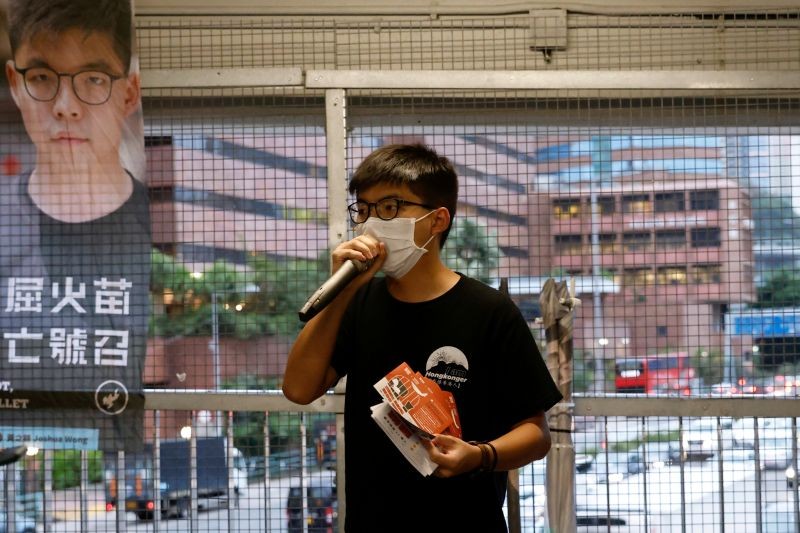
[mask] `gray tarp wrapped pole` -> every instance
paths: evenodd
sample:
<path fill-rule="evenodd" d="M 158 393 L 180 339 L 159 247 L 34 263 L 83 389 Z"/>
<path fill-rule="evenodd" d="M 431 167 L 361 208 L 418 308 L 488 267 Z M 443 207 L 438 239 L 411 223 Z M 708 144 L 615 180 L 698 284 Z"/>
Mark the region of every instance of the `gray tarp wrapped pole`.
<path fill-rule="evenodd" d="M 546 360 L 548 368 L 564 399 L 548 411 L 548 421 L 551 433 L 552 447 L 547 457 L 546 478 L 546 486 L 548 518 L 551 531 L 559 533 L 569 533 L 576 530 L 575 486 L 575 452 L 571 435 L 573 408 L 571 400 L 572 376 L 572 354 L 573 308 L 580 303 L 569 291 L 566 282 L 562 281 L 557 283 L 552 279 L 547 279 L 540 294 L 542 321 L 546 335 Z"/>

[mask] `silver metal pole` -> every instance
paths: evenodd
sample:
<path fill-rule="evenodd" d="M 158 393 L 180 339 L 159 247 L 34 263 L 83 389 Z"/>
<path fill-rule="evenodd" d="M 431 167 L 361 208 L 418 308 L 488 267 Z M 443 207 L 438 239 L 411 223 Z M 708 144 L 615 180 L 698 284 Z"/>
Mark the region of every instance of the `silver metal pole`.
<path fill-rule="evenodd" d="M 158 533 L 161 519 L 162 507 L 160 469 L 161 471 L 160 444 L 160 417 L 160 410 L 154 411 L 154 420 L 155 430 L 153 448 L 153 457 L 151 467 L 153 471 L 153 487 L 154 515 L 153 519 L 154 533 Z"/>
<path fill-rule="evenodd" d="M 16 497 L 15 499 L 16 489 L 15 484 L 16 478 L 15 473 L 16 463 L 12 462 L 4 467 L 4 489 L 5 495 L 4 499 L 6 504 L 6 531 L 16 531 Z"/>
<path fill-rule="evenodd" d="M 684 440 L 683 417 L 678 417 L 679 425 L 679 446 L 680 468 L 680 484 L 681 506 L 681 529 L 682 533 L 686 533 L 686 527 L 687 523 L 686 516 L 686 490 L 685 467 L 687 459 L 687 451 L 684 446 Z"/>
<path fill-rule="evenodd" d="M 190 452 L 190 530 L 194 532 L 199 530 L 198 497 L 198 472 L 197 451 L 196 418 L 196 412 L 192 412 L 192 418 L 193 426 L 190 438 L 189 448 Z M 179 509 L 181 504 L 178 502 Z"/>
<path fill-rule="evenodd" d="M 347 95 L 344 89 L 326 89 L 325 94 L 327 164 L 328 180 L 328 209 L 329 245 L 333 247 L 346 239 L 348 228 L 348 217 L 346 209 L 347 199 L 347 170 L 346 166 L 347 146 Z M 344 415 L 338 412 L 336 416 L 337 432 L 336 436 L 337 450 L 336 484 L 338 507 L 338 531 L 343 531 L 346 512 L 345 485 L 345 462 Z M 341 380 L 335 390 L 343 395 L 345 388 L 345 380 Z"/>
<path fill-rule="evenodd" d="M 88 466 L 88 455 L 86 450 L 81 450 L 80 453 L 80 510 L 81 523 L 80 528 L 82 533 L 88 532 L 88 487 L 89 483 Z"/>
<path fill-rule="evenodd" d="M 308 502 L 306 486 L 307 474 L 307 455 L 306 451 L 307 447 L 306 413 L 301 413 L 301 422 L 300 426 L 301 436 L 300 463 L 301 467 L 300 480 L 300 485 L 302 501 L 302 516 L 303 532 L 307 533 L 308 529 Z"/>
<path fill-rule="evenodd" d="M 724 447 L 724 443 L 722 437 L 721 419 L 717 416 L 717 448 L 718 452 L 717 456 L 719 491 L 720 504 L 719 508 L 720 512 L 720 533 L 725 533 L 725 498 L 724 475 L 723 457 Z"/>
<path fill-rule="evenodd" d="M 125 531 L 126 525 L 126 503 L 127 491 L 125 462 L 125 452 L 122 450 L 118 450 L 116 460 L 116 472 L 117 492 L 115 516 L 115 523 L 117 532 Z"/>
<path fill-rule="evenodd" d="M 50 530 L 50 520 L 51 516 L 47 506 L 52 508 L 54 503 L 53 498 L 49 497 L 53 494 L 53 455 L 51 451 L 42 449 L 41 452 L 43 456 L 44 470 L 43 505 L 43 530 L 46 532 Z"/>
<path fill-rule="evenodd" d="M 211 309 L 212 313 L 212 347 L 213 385 L 214 391 L 219 391 L 221 383 L 220 354 L 220 341 L 219 328 L 218 305 L 217 298 L 219 297 L 215 289 L 212 293 Z M 221 436 L 221 412 L 217 410 L 214 414 L 214 420 L 215 436 Z"/>

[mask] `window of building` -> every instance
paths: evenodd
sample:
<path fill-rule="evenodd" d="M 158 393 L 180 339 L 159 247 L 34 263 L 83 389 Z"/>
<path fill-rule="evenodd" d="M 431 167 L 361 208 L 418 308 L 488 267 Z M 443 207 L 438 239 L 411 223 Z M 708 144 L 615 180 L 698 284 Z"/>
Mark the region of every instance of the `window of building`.
<path fill-rule="evenodd" d="M 658 267 L 656 275 L 656 283 L 660 285 L 682 285 L 687 283 L 687 271 L 686 267 L 680 266 L 668 266 L 666 267 Z"/>
<path fill-rule="evenodd" d="M 553 215 L 557 218 L 579 218 L 581 212 L 579 199 L 555 199 L 553 202 Z"/>
<path fill-rule="evenodd" d="M 612 196 L 606 196 L 604 197 L 599 197 L 597 201 L 600 214 L 603 215 L 610 215 L 616 213 L 616 199 Z"/>
<path fill-rule="evenodd" d="M 690 210 L 719 210 L 719 190 L 699 190 L 690 192 Z"/>
<path fill-rule="evenodd" d="M 651 234 L 648 232 L 632 232 L 623 234 L 623 248 L 627 251 L 631 252 L 636 251 L 645 251 L 650 247 L 651 239 Z"/>
<path fill-rule="evenodd" d="M 640 194 L 636 195 L 627 195 L 622 198 L 623 213 L 629 214 L 640 213 L 648 213 L 652 212 L 652 204 L 648 194 Z"/>
<path fill-rule="evenodd" d="M 692 283 L 697 284 L 721 283 L 721 264 L 697 264 L 692 266 Z"/>
<path fill-rule="evenodd" d="M 660 193 L 654 195 L 654 209 L 656 213 L 681 212 L 685 210 L 685 199 L 684 192 L 679 192 Z"/>
<path fill-rule="evenodd" d="M 573 255 L 582 253 L 582 235 L 578 234 L 569 234 L 565 235 L 554 235 L 554 242 L 555 252 L 558 254 Z"/>
<path fill-rule="evenodd" d="M 681 229 L 682 230 L 669 230 L 657 231 L 655 234 L 655 245 L 657 249 L 671 249 L 684 247 L 686 244 L 686 235 L 685 230 Z"/>
<path fill-rule="evenodd" d="M 668 336 L 668 327 L 663 325 L 658 325 L 660 326 L 656 326 L 656 335 L 659 337 L 664 337 Z"/>
<path fill-rule="evenodd" d="M 655 279 L 652 269 L 648 268 L 633 268 L 631 269 L 625 269 L 623 275 L 623 281 L 624 285 L 629 286 L 635 285 L 636 286 L 652 285 Z"/>
<path fill-rule="evenodd" d="M 617 252 L 616 245 L 617 234 L 600 234 L 598 237 L 600 248 L 601 253 L 606 254 L 612 254 Z"/>
<path fill-rule="evenodd" d="M 693 248 L 712 247 L 720 247 L 721 243 L 721 235 L 720 228 L 693 228 L 691 231 L 691 244 Z"/>

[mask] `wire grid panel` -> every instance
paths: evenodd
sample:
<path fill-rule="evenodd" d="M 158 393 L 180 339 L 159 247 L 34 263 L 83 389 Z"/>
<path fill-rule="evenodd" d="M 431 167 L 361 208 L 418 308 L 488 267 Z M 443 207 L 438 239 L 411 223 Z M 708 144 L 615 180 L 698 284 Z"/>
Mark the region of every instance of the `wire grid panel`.
<path fill-rule="evenodd" d="M 759 394 L 796 395 L 797 360 L 793 327 L 798 300 L 787 291 L 794 281 L 797 184 L 789 169 L 798 144 L 795 127 L 743 126 L 755 109 L 792 109 L 795 103 L 779 98 L 689 97 L 670 92 L 655 92 L 639 99 L 640 90 L 612 98 L 550 97 L 527 92 L 460 93 L 458 98 L 443 92 L 350 91 L 349 96 L 348 165 L 351 170 L 373 149 L 391 143 L 424 143 L 450 159 L 459 174 L 459 201 L 453 229 L 444 249 L 445 262 L 455 269 L 499 287 L 500 278 L 508 278 L 510 291 L 543 346 L 543 333 L 533 322 L 540 313 L 538 295 L 546 278 L 574 280 L 576 293 L 583 303 L 575 312 L 573 392 L 591 396 L 612 393 L 689 396 Z M 754 443 L 753 419 L 720 420 L 721 436 L 717 439 L 715 419 L 604 419 L 592 420 L 583 434 L 574 433 L 583 462 L 601 464 L 606 474 L 577 477 L 578 524 L 584 526 L 627 525 L 636 531 L 720 530 L 755 531 L 777 516 L 793 518 L 797 502 L 785 476 L 796 437 L 789 419 L 757 419 L 762 426 L 775 423 L 782 429 L 759 434 L 762 443 Z M 666 470 L 648 474 L 631 455 L 644 443 L 653 444 L 650 454 L 667 456 Z M 543 522 L 540 504 L 521 501 L 523 515 Z M 797 124 L 791 112 L 777 123 Z"/>
<path fill-rule="evenodd" d="M 474 70 L 766 70 L 797 67 L 800 62 L 798 16 L 797 10 L 765 11 L 755 14 L 723 13 L 689 13 L 669 15 L 601 15 L 553 10 L 538 10 L 501 17 L 471 16 L 409 17 L 405 16 L 279 17 L 183 17 L 141 16 L 137 18 L 137 37 L 143 68 L 277 67 L 298 66 L 307 69 L 389 69 L 412 70 L 437 69 Z"/>
<path fill-rule="evenodd" d="M 388 142 L 426 142 L 453 160 L 461 177 L 461 196 L 448 264 L 492 283 L 505 276 L 525 316 L 537 316 L 537 292 L 546 276 L 575 277 L 584 303 L 576 320 L 575 389 L 592 395 L 633 388 L 648 392 L 734 395 L 758 392 L 796 396 L 795 294 L 785 289 L 795 282 L 796 183 L 795 96 L 743 99 L 660 93 L 644 98 L 634 91 L 611 94 L 480 94 L 354 95 L 348 159 L 351 170 L 369 150 Z M 292 90 L 195 90 L 144 94 L 154 242 L 153 340 L 144 379 L 152 388 L 263 388 L 277 385 L 298 302 L 324 278 L 326 238 L 325 147 L 321 99 Z M 657 68 L 760 67 L 796 69 L 794 16 L 594 19 L 575 52 L 531 52 L 525 40 L 527 21 L 408 21 L 407 26 L 433 31 L 409 34 L 395 59 L 385 59 L 400 31 L 370 22 L 337 25 L 335 37 L 301 25 L 300 35 L 273 33 L 273 27 L 243 30 L 233 39 L 228 21 L 154 23 L 138 32 L 144 68 L 231 66 L 314 66 L 360 68 Z M 678 449 L 679 468 L 661 481 L 635 476 L 613 490 L 595 479 L 593 502 L 604 509 L 596 519 L 600 526 L 629 494 L 640 494 L 645 511 L 665 493 L 675 505 L 657 510 L 663 530 L 678 530 L 687 526 L 757 529 L 760 509 L 798 500 L 780 483 L 783 470 L 761 475 L 762 450 L 786 451 L 794 442 L 761 447 L 771 434 L 749 428 L 753 441 L 722 439 L 750 462 L 734 480 L 728 502 L 745 502 L 756 514 L 726 524 L 714 495 L 712 471 L 725 454 L 704 447 L 707 439 L 684 439 L 693 420 L 640 421 L 592 420 L 594 438 L 582 451 L 599 464 L 609 446 L 629 448 L 652 433 Z M 275 423 L 228 416 L 199 407 L 152 423 L 168 441 L 190 422 L 196 439 L 225 430 L 226 451 L 237 447 L 258 472 L 259 434 L 267 426 L 262 471 L 270 473 L 273 437 L 277 453 L 306 448 L 329 430 L 287 415 Z M 192 507 L 185 518 L 158 527 L 225 529 Z M 487 55 L 469 53 L 487 42 L 497 47 Z M 283 485 L 270 479 L 279 492 L 270 502 L 283 502 Z M 588 509 L 589 480 L 578 499 Z M 678 47 L 697 34 L 694 50 Z M 457 57 L 446 50 L 452 42 L 462 45 Z M 631 49 L 644 51 L 645 59 L 629 59 Z M 278 516 L 275 531 L 287 526 L 288 517 Z M 94 479 L 82 462 L 78 474 Z M 11 120 L 10 137 L 21 134 Z M 613 29 L 598 31 L 598 21 Z"/>

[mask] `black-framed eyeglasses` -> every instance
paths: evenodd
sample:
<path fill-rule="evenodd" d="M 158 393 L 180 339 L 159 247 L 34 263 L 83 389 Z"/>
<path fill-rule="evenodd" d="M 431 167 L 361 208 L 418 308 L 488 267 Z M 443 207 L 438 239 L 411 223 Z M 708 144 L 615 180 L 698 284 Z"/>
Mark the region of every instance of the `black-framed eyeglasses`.
<path fill-rule="evenodd" d="M 434 207 L 426 204 L 414 202 L 397 198 L 385 198 L 373 203 L 362 201 L 357 201 L 349 205 L 348 209 L 352 222 L 358 224 L 365 222 L 369 218 L 372 208 L 379 218 L 386 221 L 391 220 L 397 217 L 401 208 L 406 205 L 418 206 L 430 209 L 437 209 Z"/>
<path fill-rule="evenodd" d="M 15 64 L 14 69 L 23 76 L 24 84 L 27 92 L 35 100 L 45 102 L 52 101 L 59 92 L 61 78 L 66 77 L 70 78 L 73 91 L 78 99 L 89 105 L 99 105 L 105 103 L 110 98 L 113 82 L 122 78 L 102 71 L 92 70 L 87 70 L 74 73 L 60 73 L 48 67 L 41 66 L 25 68 L 18 68 Z"/>

